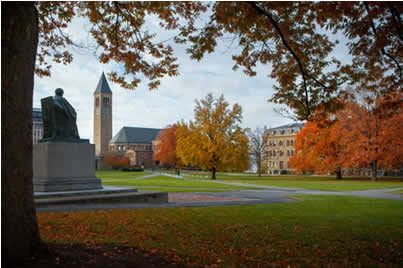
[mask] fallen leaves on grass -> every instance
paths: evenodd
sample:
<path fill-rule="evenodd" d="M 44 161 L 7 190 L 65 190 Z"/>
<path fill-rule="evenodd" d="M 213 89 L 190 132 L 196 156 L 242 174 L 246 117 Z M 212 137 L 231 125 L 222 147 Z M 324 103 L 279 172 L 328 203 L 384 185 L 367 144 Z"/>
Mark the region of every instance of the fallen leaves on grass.
<path fill-rule="evenodd" d="M 371 219 L 379 225 L 366 226 L 359 222 L 351 221 L 342 225 L 337 217 L 336 211 L 332 211 L 331 206 L 322 205 L 327 209 L 318 214 L 312 204 L 298 204 L 267 205 L 238 207 L 155 209 L 92 211 L 83 212 L 39 213 L 38 218 L 41 235 L 46 242 L 67 244 L 86 243 L 91 245 L 106 244 L 143 249 L 144 256 L 161 255 L 173 262 L 193 266 L 225 267 L 314 266 L 340 266 L 397 265 L 403 262 L 401 230 L 390 230 L 386 224 L 376 217 Z M 291 209 L 295 206 L 308 206 L 313 212 L 304 214 L 299 208 Z M 308 222 L 309 217 L 318 217 L 318 222 Z M 276 212 L 277 206 L 283 210 Z"/>

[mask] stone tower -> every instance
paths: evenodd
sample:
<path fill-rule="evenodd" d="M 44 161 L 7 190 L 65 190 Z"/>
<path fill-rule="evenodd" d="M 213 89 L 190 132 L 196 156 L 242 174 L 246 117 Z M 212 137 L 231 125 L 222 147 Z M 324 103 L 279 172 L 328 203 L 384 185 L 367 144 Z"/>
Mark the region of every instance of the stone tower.
<path fill-rule="evenodd" d="M 94 136 L 93 138 L 95 146 L 95 150 L 96 156 L 102 156 L 106 152 L 108 152 L 108 148 L 109 142 L 112 138 L 112 92 L 109 86 L 106 78 L 103 72 L 94 93 Z"/>

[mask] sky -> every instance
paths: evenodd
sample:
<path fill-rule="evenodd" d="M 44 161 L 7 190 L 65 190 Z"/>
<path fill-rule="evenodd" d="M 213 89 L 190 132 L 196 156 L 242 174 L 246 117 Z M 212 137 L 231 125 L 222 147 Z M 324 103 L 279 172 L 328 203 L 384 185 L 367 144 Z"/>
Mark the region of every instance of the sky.
<path fill-rule="evenodd" d="M 273 94 L 273 86 L 277 82 L 267 76 L 271 73 L 271 65 L 257 65 L 257 76 L 249 77 L 240 70 L 233 71 L 232 55 L 237 48 L 233 46 L 229 48 L 227 43 L 221 42 L 214 53 L 206 55 L 200 62 L 191 59 L 185 52 L 186 46 L 173 44 L 174 56 L 178 58 L 180 76 L 163 78 L 158 89 L 151 91 L 147 88 L 146 82 L 141 84 L 136 90 L 123 89 L 117 84 L 108 81 L 113 94 L 112 98 L 113 136 L 124 126 L 158 128 L 163 128 L 182 119 L 186 121 L 193 120 L 194 116 L 195 100 L 204 98 L 210 91 L 216 98 L 222 93 L 231 106 L 236 103 L 242 106 L 242 127 L 254 128 L 263 126 L 274 127 L 294 122 L 292 120 L 281 116 L 274 110 L 282 106 L 267 101 Z M 73 49 L 73 62 L 67 65 L 53 64 L 51 77 L 35 77 L 33 107 L 40 107 L 40 99 L 45 97 L 54 95 L 54 89 L 61 87 L 64 91 L 64 97 L 70 102 L 77 112 L 77 123 L 80 137 L 93 143 L 93 115 L 94 99 L 93 94 L 103 71 L 106 73 L 123 68 L 119 65 L 112 63 L 106 65 L 99 62 L 92 51 L 77 51 Z M 88 34 L 89 24 L 84 18 L 74 19 L 68 30 L 68 34 L 76 41 L 94 42 Z M 150 18 L 146 26 L 147 30 L 156 31 L 159 39 L 164 40 L 174 36 L 173 32 L 159 31 L 156 18 Z"/>

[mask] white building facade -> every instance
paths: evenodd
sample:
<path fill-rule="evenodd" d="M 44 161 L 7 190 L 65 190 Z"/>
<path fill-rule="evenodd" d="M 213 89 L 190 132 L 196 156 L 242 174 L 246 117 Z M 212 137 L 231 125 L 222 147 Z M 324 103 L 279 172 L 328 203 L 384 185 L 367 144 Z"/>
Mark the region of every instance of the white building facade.
<path fill-rule="evenodd" d="M 38 143 L 39 140 L 42 139 L 43 135 L 43 128 L 42 113 L 41 109 L 37 108 L 33 108 L 32 113 L 33 129 L 32 127 L 33 143 L 34 144 Z"/>

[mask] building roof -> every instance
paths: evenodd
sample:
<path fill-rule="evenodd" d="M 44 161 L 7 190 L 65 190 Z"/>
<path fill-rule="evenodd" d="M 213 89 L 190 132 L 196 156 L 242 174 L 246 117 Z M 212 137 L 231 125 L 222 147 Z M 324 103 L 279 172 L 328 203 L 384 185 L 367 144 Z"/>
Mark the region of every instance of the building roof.
<path fill-rule="evenodd" d="M 110 88 L 104 73 L 103 71 L 99 81 L 96 89 L 94 93 L 101 93 L 112 94 L 112 92 Z"/>
<path fill-rule="evenodd" d="M 151 144 L 152 142 L 153 141 L 158 139 L 159 134 L 162 129 L 147 128 L 133 127 L 123 127 L 111 140 L 109 143 L 113 144 L 114 143 L 147 143 Z"/>
<path fill-rule="evenodd" d="M 265 131 L 265 135 L 267 135 L 271 136 L 280 134 L 281 135 L 286 134 L 286 130 L 289 130 L 291 134 L 296 133 L 301 129 L 304 127 L 305 123 L 292 123 L 290 124 L 284 125 L 268 129 Z"/>
<path fill-rule="evenodd" d="M 305 124 L 306 123 L 292 123 L 290 124 L 284 125 L 268 129 L 269 130 L 285 129 L 292 128 L 303 128 Z"/>

